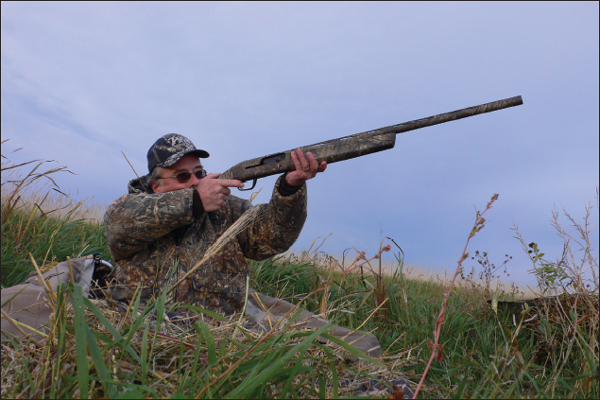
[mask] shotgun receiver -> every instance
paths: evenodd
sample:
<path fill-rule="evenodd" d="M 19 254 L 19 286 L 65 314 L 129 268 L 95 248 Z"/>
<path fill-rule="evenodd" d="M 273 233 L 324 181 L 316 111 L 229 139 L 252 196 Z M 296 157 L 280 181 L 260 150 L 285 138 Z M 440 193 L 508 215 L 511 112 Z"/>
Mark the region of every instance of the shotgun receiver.
<path fill-rule="evenodd" d="M 450 112 L 439 114 L 424 118 L 330 140 L 307 146 L 301 147 L 304 154 L 311 152 L 315 157 L 318 163 L 325 161 L 329 164 L 389 149 L 394 147 L 397 134 L 476 115 L 490 112 L 523 104 L 521 95 Z M 221 174 L 219 179 L 237 179 L 243 182 L 253 180 L 252 188 L 242 190 L 250 190 L 255 187 L 257 179 L 296 169 L 289 153 L 293 150 L 289 150 L 241 162 Z"/>

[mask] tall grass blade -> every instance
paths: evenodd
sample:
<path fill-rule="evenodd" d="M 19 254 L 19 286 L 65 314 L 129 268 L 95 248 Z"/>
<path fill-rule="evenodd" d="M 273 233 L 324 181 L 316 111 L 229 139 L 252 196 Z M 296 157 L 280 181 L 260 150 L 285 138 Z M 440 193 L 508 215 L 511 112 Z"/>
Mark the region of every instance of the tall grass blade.
<path fill-rule="evenodd" d="M 110 382 L 110 376 L 106 365 L 103 358 L 99 347 L 94 336 L 88 326 L 86 324 L 85 328 L 86 332 L 86 338 L 89 348 L 91 356 L 93 362 L 100 379 L 104 386 L 104 391 L 105 395 L 109 398 L 113 398 L 116 394 L 116 390 Z"/>
<path fill-rule="evenodd" d="M 141 361 L 142 359 L 141 368 L 141 375 L 142 385 L 147 385 L 148 365 L 150 362 L 148 355 L 148 336 L 149 326 L 143 326 L 144 332 L 143 330 Z"/>
<path fill-rule="evenodd" d="M 130 354 L 134 361 L 141 365 L 142 360 L 138 354 L 133 348 L 130 344 L 131 338 L 130 336 L 126 341 L 125 339 L 103 313 L 87 298 L 83 298 L 83 302 L 88 308 L 102 323 L 113 336 L 114 340 L 114 343 L 118 343 L 124 347 L 128 354 Z M 139 324 L 137 326 L 142 323 L 143 320 L 138 319 Z"/>
<path fill-rule="evenodd" d="M 248 398 L 258 385 L 263 384 L 268 381 L 280 371 L 281 371 L 293 356 L 297 354 L 303 355 L 311 344 L 331 326 L 326 325 L 313 332 L 308 333 L 296 333 L 297 337 L 307 336 L 301 342 L 292 348 L 266 368 L 261 371 L 248 385 L 243 386 L 242 390 L 235 389 L 232 393 L 232 397 L 237 398 Z"/>
<path fill-rule="evenodd" d="M 76 350 L 77 372 L 79 391 L 80 397 L 85 399 L 89 398 L 89 369 L 87 357 L 87 348 L 86 329 L 87 325 L 85 319 L 85 314 L 83 306 L 83 295 L 81 286 L 77 285 L 73 285 L 73 292 L 71 296 L 74 312 L 75 337 L 76 343 Z"/>
<path fill-rule="evenodd" d="M 201 318 L 198 322 L 194 323 L 194 329 L 198 332 L 199 336 L 199 340 L 202 340 L 208 349 L 208 361 L 209 367 L 213 366 L 217 362 L 216 352 L 216 348 L 214 339 L 208 327 L 204 321 Z"/>

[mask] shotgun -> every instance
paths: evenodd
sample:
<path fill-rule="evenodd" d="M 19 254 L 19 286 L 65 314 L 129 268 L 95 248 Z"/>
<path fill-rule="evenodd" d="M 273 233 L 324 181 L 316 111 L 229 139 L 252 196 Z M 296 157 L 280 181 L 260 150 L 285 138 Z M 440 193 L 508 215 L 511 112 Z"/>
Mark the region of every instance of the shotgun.
<path fill-rule="evenodd" d="M 524 104 L 521 96 L 513 97 L 458 110 L 368 131 L 363 132 L 302 147 L 303 153 L 311 152 L 315 157 L 318 163 L 325 161 L 329 164 L 358 157 L 393 148 L 395 144 L 397 134 L 460 119 Z M 219 179 L 236 179 L 244 182 L 253 180 L 252 187 L 239 190 L 250 190 L 254 188 L 258 179 L 296 169 L 289 153 L 293 150 L 289 150 L 241 162 L 221 174 Z"/>

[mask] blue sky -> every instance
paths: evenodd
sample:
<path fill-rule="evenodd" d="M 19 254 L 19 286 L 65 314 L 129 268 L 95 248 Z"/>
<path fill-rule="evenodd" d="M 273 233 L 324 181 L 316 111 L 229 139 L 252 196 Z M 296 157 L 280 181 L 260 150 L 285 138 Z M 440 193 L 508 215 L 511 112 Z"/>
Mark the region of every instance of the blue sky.
<path fill-rule="evenodd" d="M 500 194 L 484 229 L 472 241 L 469 251 L 487 251 L 492 262 L 502 263 L 505 253 L 514 256 L 508 267 L 511 277 L 522 283 L 533 283 L 528 259 L 510 228 L 516 223 L 527 241 L 536 241 L 552 260 L 560 256 L 562 243 L 551 226 L 551 211 L 565 209 L 578 217 L 595 197 L 599 182 L 599 27 L 597 2 L 420 3 L 390 2 L 315 3 L 1 2 L 1 127 L 4 153 L 16 162 L 34 159 L 55 160 L 77 174 L 58 177 L 59 186 L 74 197 L 107 203 L 125 194 L 127 181 L 135 176 L 120 151 L 125 152 L 139 174 L 146 173 L 146 151 L 157 138 L 168 132 L 181 133 L 212 154 L 204 163 L 209 172 L 220 172 L 243 160 L 346 135 L 522 94 L 525 105 L 399 135 L 394 149 L 330 166 L 324 174 L 309 182 L 309 218 L 294 249 L 307 249 L 316 237 L 330 235 L 321 249 L 335 255 L 352 246 L 373 255 L 383 237 L 392 237 L 406 252 L 406 262 L 441 269 L 454 269 L 475 217 L 475 208 L 482 209 L 494 193 Z M 260 181 L 257 202 L 268 202 L 275 177 Z M 598 242 L 598 209 L 593 214 L 595 246 Z"/>

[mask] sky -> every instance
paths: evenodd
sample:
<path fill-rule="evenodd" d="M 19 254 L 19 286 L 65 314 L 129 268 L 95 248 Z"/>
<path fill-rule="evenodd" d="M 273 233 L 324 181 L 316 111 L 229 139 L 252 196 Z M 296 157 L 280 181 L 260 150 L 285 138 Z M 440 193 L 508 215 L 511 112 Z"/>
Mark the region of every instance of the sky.
<path fill-rule="evenodd" d="M 315 239 L 325 253 L 338 255 L 350 247 L 373 255 L 388 236 L 404 250 L 406 263 L 447 271 L 454 271 L 476 216 L 496 192 L 500 197 L 486 215 L 487 225 L 471 240 L 468 251 L 487 251 L 490 261 L 500 265 L 507 254 L 514 258 L 506 265 L 511 278 L 521 284 L 535 284 L 529 259 L 511 228 L 516 224 L 527 242 L 535 242 L 551 261 L 560 257 L 564 245 L 551 225 L 552 211 L 566 210 L 579 220 L 590 203 L 593 245 L 598 248 L 599 124 L 599 2 L 263 2 L 259 3 L 119 2 L 12 2 L 1 2 L 1 127 L 3 155 L 16 163 L 35 159 L 54 160 L 74 173 L 55 177 L 60 189 L 76 199 L 108 204 L 126 193 L 128 181 L 136 176 L 122 155 L 123 151 L 139 175 L 147 173 L 146 151 L 162 134 L 180 132 L 212 155 L 203 162 L 209 172 L 222 172 L 241 161 L 343 136 L 518 95 L 523 96 L 524 105 L 398 135 L 394 149 L 331 165 L 308 184 L 308 218 L 293 251 L 308 250 Z M 256 203 L 269 201 L 276 176 L 258 181 Z M 234 195 L 249 199 L 251 192 L 234 191 Z M 470 258 L 465 269 L 478 265 Z"/>

